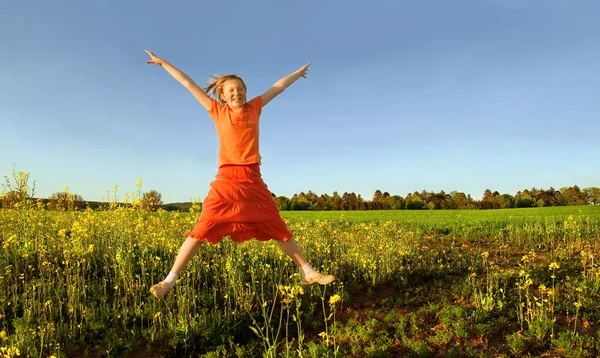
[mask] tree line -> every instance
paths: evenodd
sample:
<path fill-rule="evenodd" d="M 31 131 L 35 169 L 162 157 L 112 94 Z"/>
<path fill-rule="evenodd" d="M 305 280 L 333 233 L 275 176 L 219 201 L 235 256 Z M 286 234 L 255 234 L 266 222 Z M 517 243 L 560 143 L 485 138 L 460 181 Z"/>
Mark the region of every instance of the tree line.
<path fill-rule="evenodd" d="M 341 196 L 336 190 L 332 195 L 326 194 L 318 195 L 311 191 L 295 194 L 290 198 L 272 194 L 279 211 L 291 211 L 364 210 L 410 210 L 479 209 L 522 208 L 555 206 L 594 205 L 600 203 L 600 187 L 591 187 L 580 189 L 577 185 L 557 190 L 553 188 L 545 189 L 526 189 L 515 194 L 501 194 L 497 191 L 485 190 L 481 200 L 474 200 L 471 195 L 456 191 L 446 192 L 418 191 L 402 196 L 376 190 L 370 200 L 365 199 L 359 194 L 344 192 Z M 91 209 L 102 210 L 117 206 L 134 207 L 140 210 L 153 211 L 160 209 L 167 211 L 187 211 L 200 204 L 190 202 L 163 204 L 162 194 L 155 190 L 141 193 L 141 179 L 136 183 L 138 193 L 132 196 L 126 195 L 124 202 L 117 199 L 116 185 L 112 202 L 85 201 L 81 195 L 69 192 L 68 188 L 52 194 L 49 198 L 35 198 L 35 183 L 29 185 L 29 173 L 13 171 L 12 176 L 5 178 L 0 195 L 0 208 L 18 208 L 27 204 L 36 206 L 40 209 L 63 211 Z"/>
<path fill-rule="evenodd" d="M 295 194 L 290 198 L 283 196 L 273 196 L 280 210 L 312 210 L 316 211 L 329 210 L 393 210 L 480 209 L 520 208 L 533 207 L 585 205 L 600 203 L 600 187 L 591 187 L 581 190 L 577 185 L 556 190 L 552 187 L 546 190 L 533 188 L 520 191 L 514 195 L 508 194 L 501 194 L 497 191 L 485 190 L 481 200 L 474 200 L 470 194 L 454 191 L 447 193 L 443 190 L 439 192 L 425 191 L 409 193 L 405 196 L 395 195 L 376 190 L 371 200 L 366 200 L 359 194 L 344 192 L 341 196 L 337 191 L 330 195 L 326 194 L 318 195 L 311 191 Z"/>

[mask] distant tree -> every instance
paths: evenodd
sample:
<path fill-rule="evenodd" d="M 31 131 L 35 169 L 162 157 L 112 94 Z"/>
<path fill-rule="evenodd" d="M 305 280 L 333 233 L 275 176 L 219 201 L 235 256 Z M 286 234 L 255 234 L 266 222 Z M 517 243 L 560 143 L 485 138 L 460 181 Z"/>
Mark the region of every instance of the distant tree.
<path fill-rule="evenodd" d="M 446 194 L 443 190 L 438 193 L 428 192 L 421 195 L 425 195 L 425 199 L 424 199 L 427 203 L 427 207 L 430 209 L 445 209 L 450 207 L 451 196 Z"/>
<path fill-rule="evenodd" d="M 59 211 L 71 211 L 81 209 L 83 209 L 85 204 L 83 199 L 81 195 L 70 193 L 68 188 L 65 188 L 63 192 L 57 192 L 52 194 L 49 199 L 47 208 L 50 210 Z"/>
<path fill-rule="evenodd" d="M 322 201 L 324 206 L 324 210 L 328 211 L 330 210 L 334 210 L 333 207 L 333 201 L 332 197 L 325 193 L 320 196 L 320 198 Z"/>
<path fill-rule="evenodd" d="M 427 204 L 427 202 L 423 199 L 421 197 L 418 193 L 414 194 L 409 194 L 405 199 L 405 208 L 408 210 L 415 210 L 422 209 L 426 208 Z"/>
<path fill-rule="evenodd" d="M 392 197 L 388 191 L 382 193 L 380 190 L 375 190 L 372 201 L 369 205 L 369 209 L 376 210 L 390 210 L 394 208 L 394 207 L 398 205 L 397 198 Z"/>
<path fill-rule="evenodd" d="M 544 191 L 543 190 L 539 190 L 534 187 L 528 193 L 536 203 L 538 199 L 539 201 L 540 195 L 540 193 Z"/>
<path fill-rule="evenodd" d="M 586 188 L 583 190 L 586 195 L 588 202 L 593 204 L 594 205 L 600 203 L 600 188 L 596 187 L 588 187 L 590 188 Z"/>
<path fill-rule="evenodd" d="M 344 201 L 347 206 L 348 210 L 357 210 L 358 205 L 357 200 L 356 194 L 352 192 L 352 193 L 345 192 L 342 196 L 343 201 Z"/>
<path fill-rule="evenodd" d="M 483 194 L 483 200 L 486 200 L 491 198 L 492 197 L 492 193 L 490 189 L 486 189 Z"/>
<path fill-rule="evenodd" d="M 295 195 L 291 200 L 291 210 L 298 211 L 312 210 L 311 204 L 306 197 L 307 196 L 297 196 Z"/>
<path fill-rule="evenodd" d="M 566 206 L 579 205 L 588 205 L 588 200 L 587 196 L 585 192 L 581 191 L 579 187 L 575 185 L 574 187 L 563 188 L 559 191 L 561 191 Z"/>
<path fill-rule="evenodd" d="M 555 206 L 559 205 L 554 195 L 555 190 L 551 187 L 550 189 L 546 190 L 541 190 L 533 197 L 539 202 L 540 200 L 543 202 L 543 206 Z M 538 203 L 538 206 L 542 204 Z"/>
<path fill-rule="evenodd" d="M 512 195 L 508 194 L 502 194 L 497 197 L 497 202 L 500 208 L 513 208 L 515 205 L 515 200 Z"/>
<path fill-rule="evenodd" d="M 334 191 L 332 195 L 332 210 L 341 210 L 342 208 L 342 199 L 338 192 L 336 191 Z"/>
<path fill-rule="evenodd" d="M 318 197 L 316 194 L 311 191 L 306 192 L 308 193 L 301 192 L 300 194 L 294 194 L 290 201 L 291 210 L 317 210 L 315 208 Z"/>
<path fill-rule="evenodd" d="M 310 205 L 313 210 L 319 210 L 317 207 L 317 203 L 319 198 L 315 193 L 310 190 L 304 195 L 311 205 Z"/>
<path fill-rule="evenodd" d="M 389 210 L 400 210 L 402 209 L 404 204 L 404 200 L 401 196 L 397 195 L 391 195 L 382 199 Z"/>
<path fill-rule="evenodd" d="M 351 202 L 351 200 L 352 202 L 350 193 L 346 192 L 344 192 L 341 197 L 342 198 L 341 205 L 341 210 L 352 210 Z"/>
<path fill-rule="evenodd" d="M 313 205 L 313 210 L 322 211 L 326 210 L 325 209 L 325 202 L 321 197 L 317 197 L 315 202 Z"/>
<path fill-rule="evenodd" d="M 533 206 L 535 202 L 533 198 L 529 195 L 529 191 L 525 190 L 524 192 L 518 192 L 515 196 L 515 207 L 520 208 L 532 207 Z"/>
<path fill-rule="evenodd" d="M 163 203 L 162 199 L 162 195 L 157 191 L 155 190 L 151 190 L 151 191 L 144 193 L 141 200 L 142 204 L 141 208 L 143 209 L 141 210 L 152 211 L 156 211 Z"/>
<path fill-rule="evenodd" d="M 469 209 L 474 208 L 474 204 L 472 199 L 470 195 L 466 195 L 462 192 L 452 191 L 448 200 L 448 204 L 449 208 L 454 209 Z"/>
<path fill-rule="evenodd" d="M 382 193 L 378 188 L 374 193 L 372 201 L 376 202 L 377 201 L 383 197 L 383 195 Z"/>
<path fill-rule="evenodd" d="M 365 210 L 366 208 L 366 203 L 365 201 L 360 194 L 358 194 L 356 199 L 357 203 L 357 210 Z"/>
<path fill-rule="evenodd" d="M 550 197 L 547 199 L 544 198 L 545 201 L 549 199 L 551 206 L 557 206 L 564 205 L 564 199 L 562 198 L 562 194 L 557 190 L 552 187 L 550 187 L 546 192 L 546 196 Z"/>
<path fill-rule="evenodd" d="M 499 199 L 500 195 L 497 191 L 492 192 L 491 190 L 487 189 L 484 192 L 482 199 L 478 204 L 478 207 L 482 209 L 497 209 L 501 207 L 501 204 Z"/>
<path fill-rule="evenodd" d="M 553 188 L 546 190 L 542 189 L 538 189 L 534 187 L 529 191 L 523 191 L 531 196 L 536 206 L 554 206 L 565 205 L 560 202 L 561 197 L 560 193 Z"/>
<path fill-rule="evenodd" d="M 275 198 L 275 201 L 277 206 L 280 211 L 286 211 L 291 209 L 290 200 L 290 199 L 284 196 L 279 196 Z"/>

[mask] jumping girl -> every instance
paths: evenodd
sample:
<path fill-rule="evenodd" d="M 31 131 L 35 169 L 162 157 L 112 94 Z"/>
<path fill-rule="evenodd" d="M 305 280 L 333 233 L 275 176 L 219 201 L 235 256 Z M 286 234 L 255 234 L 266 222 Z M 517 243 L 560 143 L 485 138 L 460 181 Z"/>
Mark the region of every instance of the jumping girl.
<path fill-rule="evenodd" d="M 259 120 L 262 108 L 274 98 L 301 77 L 306 78 L 309 63 L 277 82 L 263 94 L 247 102 L 247 89 L 243 79 L 235 75 L 212 76 L 210 85 L 203 90 L 192 79 L 163 59 L 146 50 L 151 59 L 147 63 L 162 66 L 170 75 L 187 88 L 206 110 L 214 122 L 219 142 L 218 171 L 203 205 L 200 217 L 182 245 L 171 270 L 165 279 L 151 287 L 150 292 L 161 300 L 172 288 L 186 264 L 192 259 L 203 242 L 217 243 L 228 234 L 234 242 L 242 242 L 254 238 L 260 241 L 276 240 L 281 248 L 299 268 L 303 284 L 329 284 L 336 278 L 331 275 L 324 275 L 314 270 L 307 261 L 283 220 L 268 188 L 262 179 L 260 171 L 261 158 L 259 152 Z"/>

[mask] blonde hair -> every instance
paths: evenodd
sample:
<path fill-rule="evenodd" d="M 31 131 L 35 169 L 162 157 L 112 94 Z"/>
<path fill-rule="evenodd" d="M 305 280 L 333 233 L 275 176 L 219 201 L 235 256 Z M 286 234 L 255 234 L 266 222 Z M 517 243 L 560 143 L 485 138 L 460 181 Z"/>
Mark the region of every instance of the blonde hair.
<path fill-rule="evenodd" d="M 220 74 L 218 75 L 211 75 L 210 78 L 209 84 L 204 90 L 207 94 L 211 96 L 215 99 L 222 103 L 224 103 L 221 97 L 223 90 L 223 86 L 227 81 L 234 80 L 239 80 L 247 91 L 247 88 L 245 83 L 242 78 L 234 74 Z"/>

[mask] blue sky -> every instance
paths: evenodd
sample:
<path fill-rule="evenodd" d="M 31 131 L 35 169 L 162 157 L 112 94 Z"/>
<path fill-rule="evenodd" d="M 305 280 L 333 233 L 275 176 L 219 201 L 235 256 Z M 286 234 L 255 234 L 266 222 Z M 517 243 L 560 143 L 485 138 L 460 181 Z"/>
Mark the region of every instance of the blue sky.
<path fill-rule="evenodd" d="M 376 189 L 403 196 L 412 191 L 461 191 L 480 199 L 485 188 L 511 194 L 523 189 L 600 186 L 600 61 L 600 1 L 533 0 L 293 1 L 94 1 L 6 1 L 0 12 L 0 176 L 9 175 L 13 168 L 27 172 L 36 183 L 38 196 L 46 197 L 67 187 L 87 200 L 101 200 L 116 183 L 121 197 L 134 190 L 137 178 L 144 180 L 143 191 L 159 190 L 165 202 L 203 200 L 216 173 L 218 144 L 213 124 L 200 104 L 159 66 L 145 65 L 147 48 L 171 62 L 202 85 L 214 73 L 236 73 L 246 80 L 250 98 L 261 94 L 280 78 L 311 61 L 308 79 L 301 79 L 264 108 L 261 120 L 262 176 L 273 193 L 288 196 L 310 189 L 318 194 L 349 191 L 370 199 Z"/>

